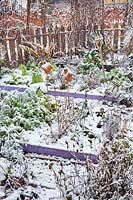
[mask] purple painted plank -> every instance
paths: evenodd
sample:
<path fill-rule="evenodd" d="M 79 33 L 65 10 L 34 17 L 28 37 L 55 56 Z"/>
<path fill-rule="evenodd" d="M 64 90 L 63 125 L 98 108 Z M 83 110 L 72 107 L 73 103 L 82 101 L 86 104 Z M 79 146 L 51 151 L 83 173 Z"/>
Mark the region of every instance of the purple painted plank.
<path fill-rule="evenodd" d="M 86 99 L 84 98 L 95 100 L 104 101 L 102 100 L 107 101 L 116 101 L 116 98 L 108 96 L 94 95 L 85 94 L 79 93 L 74 93 L 70 92 L 69 95 L 69 97 L 77 98 Z M 68 95 L 68 93 L 67 92 L 57 91 L 48 91 L 48 94 L 54 96 L 67 97 Z"/>
<path fill-rule="evenodd" d="M 60 157 L 66 159 L 73 159 L 77 160 L 76 159 L 84 161 L 88 158 L 88 159 L 93 160 L 91 161 L 95 164 L 97 164 L 99 160 L 98 156 L 94 155 L 95 154 L 80 153 L 72 151 L 58 149 L 46 147 L 39 146 L 28 144 L 24 144 L 20 143 L 20 144 L 22 147 L 24 152 L 27 153 L 34 153 L 41 154 L 47 156 L 51 156 Z"/>
<path fill-rule="evenodd" d="M 0 89 L 3 90 L 9 91 L 16 90 L 20 92 L 23 92 L 27 89 L 24 87 L 10 86 L 4 85 L 0 85 Z"/>
<path fill-rule="evenodd" d="M 105 101 L 111 101 L 115 102 L 116 100 L 116 98 L 114 97 L 109 96 L 93 95 L 78 93 L 74 93 L 70 92 L 69 95 L 69 97 L 78 98 L 85 99 L 85 98 L 94 100 Z M 8 91 L 16 90 L 20 92 L 24 92 L 26 89 L 25 87 L 21 87 L 11 86 L 0 85 L 0 89 Z M 68 93 L 67 92 L 59 91 L 54 91 L 50 90 L 49 92 L 48 90 L 48 94 L 54 96 L 67 97 L 68 95 Z"/>

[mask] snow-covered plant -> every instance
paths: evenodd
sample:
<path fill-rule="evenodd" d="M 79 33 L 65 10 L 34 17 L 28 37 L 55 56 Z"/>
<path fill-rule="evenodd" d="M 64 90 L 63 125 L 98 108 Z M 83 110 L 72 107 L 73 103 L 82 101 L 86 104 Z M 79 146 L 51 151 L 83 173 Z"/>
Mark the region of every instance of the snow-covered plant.
<path fill-rule="evenodd" d="M 0 154 L 1 155 L 0 162 L 0 187 L 5 189 L 2 191 L 0 191 L 0 197 L 4 200 L 7 196 L 10 200 L 11 199 L 15 198 L 15 196 L 11 194 L 19 188 L 22 188 L 27 182 L 28 184 L 27 173 L 27 163 L 24 157 L 24 155 L 22 149 L 19 144 L 15 142 L 15 140 L 10 137 L 8 137 L 1 143 L 1 147 Z M 19 191 L 17 193 L 18 198 L 20 198 L 20 196 L 21 190 L 19 189 Z"/>
<path fill-rule="evenodd" d="M 12 85 L 21 85 L 19 84 L 24 85 L 28 85 L 29 84 L 29 80 L 27 79 L 26 78 L 26 77 L 21 76 L 17 75 L 19 74 L 13 73 L 10 75 L 11 77 L 12 78 L 4 82 L 5 84 Z"/>
<path fill-rule="evenodd" d="M 1 101 L 7 94 L 7 92 L 3 90 L 0 90 L 0 103 Z"/>
<path fill-rule="evenodd" d="M 128 199 L 132 198 L 131 191 L 132 180 L 131 175 L 132 158 L 131 149 L 131 148 L 127 141 L 115 139 L 113 142 L 110 142 L 104 143 L 103 148 L 101 152 L 101 160 L 94 174 L 93 180 L 94 180 L 92 188 L 93 189 L 92 196 L 95 199 L 123 199 L 127 197 L 127 199 Z"/>
<path fill-rule="evenodd" d="M 43 80 L 41 72 L 40 73 L 39 69 L 34 69 L 32 72 L 32 83 L 39 83 L 43 82 Z"/>
<path fill-rule="evenodd" d="M 69 108 L 67 108 L 67 104 L 65 102 L 65 105 L 59 105 L 58 103 L 57 107 L 58 105 L 57 113 L 57 117 L 56 117 L 58 125 L 58 132 L 57 137 L 60 138 L 75 126 L 77 126 L 77 122 L 78 122 L 81 116 L 80 116 L 81 114 L 79 113 L 79 109 L 76 109 L 74 105 L 74 103 L 71 99 L 69 102 Z"/>
<path fill-rule="evenodd" d="M 17 162 L 19 162 L 23 160 L 23 155 L 24 157 L 23 152 L 21 146 L 14 140 L 16 139 L 11 136 L 8 137 L 5 137 L 5 138 L 1 140 L 1 149 L 0 151 L 1 155 L 9 160 Z"/>
<path fill-rule="evenodd" d="M 74 200 L 91 200 L 95 199 L 102 200 L 108 199 L 109 200 L 115 200 L 119 199 L 123 200 L 128 199 L 133 199 L 132 188 L 133 182 L 132 163 L 133 155 L 132 148 L 132 144 L 131 140 L 127 137 L 127 129 L 124 124 L 126 124 L 120 121 L 121 116 L 118 116 L 120 112 L 118 112 L 116 118 L 115 116 L 111 119 L 111 116 L 115 115 L 116 111 L 107 113 L 107 118 L 109 126 L 106 126 L 106 131 L 109 131 L 109 133 L 106 133 L 102 148 L 99 157 L 99 162 L 96 166 L 90 160 L 86 160 L 86 162 L 79 163 L 75 164 L 74 170 L 66 173 L 64 165 L 61 163 L 59 171 L 55 170 L 52 166 L 50 168 L 53 172 L 58 186 L 61 192 L 61 197 L 65 199 L 65 200 L 69 199 Z M 112 122 L 109 122 L 110 118 Z"/>
<path fill-rule="evenodd" d="M 65 200 L 70 196 L 72 200 L 86 200 L 86 199 L 90 200 L 95 199 L 102 200 L 106 199 L 110 200 L 115 199 L 121 199 L 123 200 L 128 199 L 132 199 L 133 195 L 132 194 L 132 181 L 133 177 L 132 170 L 132 158 L 133 154 L 131 154 L 131 148 L 128 142 L 122 139 L 118 140 L 118 138 L 111 142 L 105 142 L 101 151 L 99 164 L 97 165 L 92 164 L 92 162 L 88 160 L 83 164 L 81 168 L 80 164 L 75 164 L 75 169 L 69 173 L 65 171 L 63 166 L 61 165 L 60 169 L 57 173 L 54 168 L 51 168 L 54 174 L 57 184 L 60 189 L 62 196 Z M 119 136 L 120 137 L 123 135 Z"/>
<path fill-rule="evenodd" d="M 2 133 L 1 134 L 5 135 L 9 134 L 9 130 L 14 132 L 14 130 L 18 130 L 19 133 L 23 130 L 33 130 L 35 126 L 36 127 L 39 127 L 42 123 L 46 123 L 48 122 L 47 111 L 48 102 L 47 95 L 46 95 L 42 93 L 41 96 L 37 93 L 33 91 L 27 91 L 23 93 L 20 93 L 16 91 L 8 94 L 2 101 L 0 109 L 0 124 Z M 55 105 L 52 101 L 50 109 L 50 113 L 53 113 L 55 110 Z"/>
<path fill-rule="evenodd" d="M 26 66 L 27 70 L 31 70 L 29 69 L 34 70 L 35 69 L 37 65 L 37 60 L 33 57 L 31 56 L 30 55 L 26 64 Z"/>
<path fill-rule="evenodd" d="M 86 74 L 89 70 L 90 71 L 95 68 L 100 67 L 100 57 L 98 51 L 94 50 L 91 51 L 87 53 L 86 53 L 84 61 L 82 66 L 81 66 L 77 69 L 78 73 L 81 73 L 82 72 Z"/>
<path fill-rule="evenodd" d="M 125 87 L 127 83 L 131 83 L 130 82 L 129 78 L 125 75 L 121 69 L 115 68 L 113 69 L 111 69 L 110 72 L 105 72 L 105 79 L 100 82 L 104 82 L 107 87 L 107 89 L 105 91 L 106 94 L 113 94 L 114 97 L 115 95 L 115 93 L 116 91 L 118 96 L 118 90 L 119 90 Z"/>
<path fill-rule="evenodd" d="M 121 127 L 121 119 L 120 121 L 121 115 L 120 110 L 116 109 L 118 110 L 112 109 L 111 111 L 111 109 L 107 111 L 106 116 L 106 117 L 104 116 L 103 132 L 103 138 L 107 138 L 111 141 L 118 132 L 119 131 L 119 127 Z"/>
<path fill-rule="evenodd" d="M 22 72 L 22 76 L 24 76 L 28 75 L 27 68 L 24 64 L 20 64 L 20 67 Z"/>

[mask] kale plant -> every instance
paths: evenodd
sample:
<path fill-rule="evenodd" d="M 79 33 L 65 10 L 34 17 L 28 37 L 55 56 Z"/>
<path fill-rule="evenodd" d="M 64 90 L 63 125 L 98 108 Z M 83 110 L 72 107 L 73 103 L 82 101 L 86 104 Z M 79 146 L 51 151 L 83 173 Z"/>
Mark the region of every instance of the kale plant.
<path fill-rule="evenodd" d="M 48 119 L 47 108 L 49 103 L 48 102 L 48 96 L 42 93 L 40 97 L 36 92 L 32 91 L 27 91 L 23 93 L 20 93 L 16 91 L 12 92 L 14 93 L 10 93 L 2 100 L 0 110 L 0 125 L 1 129 L 0 132 L 1 136 L 8 134 L 11 132 L 20 132 L 23 130 L 32 130 L 36 127 L 40 127 L 42 123 L 48 123 Z M 55 111 L 55 104 L 50 102 L 50 113 Z"/>
<path fill-rule="evenodd" d="M 91 70 L 95 68 L 99 68 L 100 66 L 100 57 L 98 51 L 94 50 L 91 51 L 87 53 L 86 53 L 84 61 L 82 65 L 83 66 L 78 67 L 77 72 L 80 73 L 82 72 L 86 74 L 89 70 L 90 73 Z"/>
<path fill-rule="evenodd" d="M 113 96 L 116 91 L 117 93 L 117 95 L 119 90 L 124 88 L 129 82 L 130 84 L 130 79 L 125 75 L 121 69 L 116 68 L 112 69 L 111 69 L 110 72 L 105 72 L 105 79 L 102 79 L 101 82 L 105 82 L 104 83 L 107 87 L 106 91 L 105 92 L 106 94 L 110 93 L 109 94 L 113 93 Z"/>

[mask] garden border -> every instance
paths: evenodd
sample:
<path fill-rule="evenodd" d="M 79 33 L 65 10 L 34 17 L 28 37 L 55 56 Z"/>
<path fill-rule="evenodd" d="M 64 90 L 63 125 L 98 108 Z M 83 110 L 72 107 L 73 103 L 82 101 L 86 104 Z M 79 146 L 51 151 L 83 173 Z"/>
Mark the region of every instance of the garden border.
<path fill-rule="evenodd" d="M 52 148 L 39 146 L 28 144 L 20 143 L 20 144 L 23 149 L 24 153 L 34 153 L 43 155 L 48 156 L 48 155 L 51 156 L 59 157 L 67 159 L 75 159 L 85 161 L 87 158 L 91 160 L 94 164 L 98 164 L 99 158 L 97 155 L 85 153 L 81 153 L 67 150 Z M 93 95 L 84 94 L 80 93 L 74 93 L 70 92 L 69 95 L 69 97 L 85 99 L 85 98 L 94 100 L 115 101 L 116 101 L 116 98 L 107 96 Z M 24 92 L 27 88 L 26 87 L 10 86 L 4 85 L 0 85 L 0 89 L 8 91 L 11 91 L 16 90 L 20 92 Z M 48 90 L 48 94 L 54 96 L 67 97 L 68 95 L 68 93 L 67 92 L 59 91 L 54 91 L 50 90 L 49 92 Z"/>
<path fill-rule="evenodd" d="M 87 94 L 79 93 L 69 92 L 69 95 L 68 92 L 63 91 L 59 91 L 49 90 L 48 93 L 49 95 L 59 97 L 69 97 L 67 96 L 75 98 L 88 99 L 94 100 L 105 101 L 109 101 L 116 102 L 116 100 L 117 98 L 109 96 L 95 95 Z M 11 91 L 16 90 L 20 92 L 23 92 L 27 89 L 29 89 L 25 87 L 11 86 L 4 85 L 0 85 L 0 89 L 8 91 Z"/>
<path fill-rule="evenodd" d="M 20 143 L 21 146 L 25 154 L 26 153 L 34 153 L 42 155 L 49 156 L 60 157 L 66 159 L 71 159 L 85 161 L 88 159 L 92 161 L 94 164 L 98 164 L 99 158 L 97 155 L 85 153 L 81 153 L 67 150 L 59 149 L 48 147 L 44 147 L 35 145 Z"/>

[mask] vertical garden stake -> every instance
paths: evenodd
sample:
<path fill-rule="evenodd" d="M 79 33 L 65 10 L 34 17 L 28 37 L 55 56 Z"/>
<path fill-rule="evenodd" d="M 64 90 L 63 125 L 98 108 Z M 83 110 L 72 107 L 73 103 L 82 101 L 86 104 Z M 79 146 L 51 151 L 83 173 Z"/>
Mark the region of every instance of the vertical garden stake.
<path fill-rule="evenodd" d="M 49 78 L 48 74 L 49 75 L 52 69 L 52 67 L 50 63 L 48 62 L 44 64 L 40 67 L 44 70 L 44 71 L 46 74 L 46 91 L 48 94 L 48 88 Z M 47 108 L 48 112 L 49 123 L 50 129 L 51 139 L 52 137 L 52 128 L 51 123 L 50 110 L 50 106 L 49 95 L 47 99 L 48 100 L 48 104 Z"/>
<path fill-rule="evenodd" d="M 72 80 L 73 76 L 73 74 L 68 68 L 66 71 L 66 74 L 64 69 L 65 76 L 64 77 L 65 82 L 66 81 L 68 85 L 67 90 L 67 95 L 66 108 L 68 104 L 69 106 L 70 101 L 69 92 L 69 84 Z"/>
<path fill-rule="evenodd" d="M 58 103 L 56 93 L 56 88 L 54 88 L 55 93 L 55 97 L 56 107 L 57 116 L 58 130 L 58 135 L 60 135 L 60 130 L 61 132 L 60 125 L 59 116 Z"/>
<path fill-rule="evenodd" d="M 103 42 L 102 43 L 102 38 L 99 38 L 95 39 L 97 49 L 98 49 L 100 56 L 101 63 L 104 77 L 105 80 L 105 76 L 104 65 L 103 67 L 104 63 L 104 62 L 102 50 L 102 46 Z"/>

